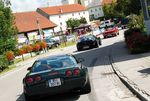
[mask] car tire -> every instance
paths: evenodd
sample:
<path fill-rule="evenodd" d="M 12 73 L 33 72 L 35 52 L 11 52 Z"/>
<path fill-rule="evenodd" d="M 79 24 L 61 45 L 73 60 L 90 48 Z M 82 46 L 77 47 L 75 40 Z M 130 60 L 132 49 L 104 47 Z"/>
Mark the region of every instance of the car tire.
<path fill-rule="evenodd" d="M 60 45 L 58 44 L 54 45 L 57 47 Z"/>
<path fill-rule="evenodd" d="M 99 45 L 102 45 L 101 41 L 99 41 Z"/>
<path fill-rule="evenodd" d="M 96 41 L 95 48 L 98 48 L 99 47 L 99 43 L 97 42 Z"/>
<path fill-rule="evenodd" d="M 33 97 L 26 94 L 24 94 L 25 101 L 35 101 L 35 99 Z"/>
<path fill-rule="evenodd" d="M 81 51 L 82 49 L 81 48 L 77 48 L 77 51 Z"/>
<path fill-rule="evenodd" d="M 91 86 L 89 78 L 88 79 L 88 80 L 84 87 L 80 90 L 80 94 L 86 94 L 91 92 Z"/>

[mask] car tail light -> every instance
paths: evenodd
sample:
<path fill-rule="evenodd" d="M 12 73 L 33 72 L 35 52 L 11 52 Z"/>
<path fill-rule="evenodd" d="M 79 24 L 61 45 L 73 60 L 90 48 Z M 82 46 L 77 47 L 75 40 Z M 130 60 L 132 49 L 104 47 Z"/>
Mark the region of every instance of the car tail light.
<path fill-rule="evenodd" d="M 41 81 L 41 77 L 40 76 L 36 76 L 35 79 L 36 82 Z"/>
<path fill-rule="evenodd" d="M 26 79 L 26 83 L 31 84 L 29 83 L 33 83 L 33 78 L 31 77 L 27 77 Z"/>
<path fill-rule="evenodd" d="M 79 75 L 80 73 L 80 69 L 74 69 L 73 72 L 74 75 Z"/>
<path fill-rule="evenodd" d="M 65 73 L 66 76 L 72 76 L 72 71 L 71 70 L 67 70 Z"/>

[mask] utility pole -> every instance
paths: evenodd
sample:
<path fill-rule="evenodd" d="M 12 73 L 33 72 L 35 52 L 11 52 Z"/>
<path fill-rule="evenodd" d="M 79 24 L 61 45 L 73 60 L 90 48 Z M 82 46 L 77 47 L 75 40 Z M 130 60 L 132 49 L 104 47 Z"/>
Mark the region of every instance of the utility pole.
<path fill-rule="evenodd" d="M 148 10 L 147 0 L 140 0 L 142 9 L 143 11 L 144 16 L 144 20 L 146 27 L 148 36 L 149 34 L 150 36 L 150 18 Z"/>
<path fill-rule="evenodd" d="M 37 23 L 39 31 L 40 37 L 41 42 L 42 40 L 42 35 L 40 26 L 39 22 L 39 18 L 37 16 Z"/>

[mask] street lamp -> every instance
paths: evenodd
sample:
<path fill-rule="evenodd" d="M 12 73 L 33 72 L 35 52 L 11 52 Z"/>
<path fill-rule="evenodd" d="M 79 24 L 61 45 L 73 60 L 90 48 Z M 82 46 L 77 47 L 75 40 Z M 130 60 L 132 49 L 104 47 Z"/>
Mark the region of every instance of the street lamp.
<path fill-rule="evenodd" d="M 146 27 L 148 36 L 149 34 L 150 36 L 150 18 L 148 10 L 147 1 L 148 0 L 140 0 L 142 9 L 143 11 L 144 16 L 144 20 Z"/>

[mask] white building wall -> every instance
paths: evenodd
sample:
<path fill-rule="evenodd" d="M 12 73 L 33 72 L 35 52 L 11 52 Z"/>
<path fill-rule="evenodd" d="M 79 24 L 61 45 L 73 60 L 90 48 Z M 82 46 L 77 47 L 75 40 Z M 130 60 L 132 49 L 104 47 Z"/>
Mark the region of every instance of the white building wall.
<path fill-rule="evenodd" d="M 75 1 L 77 0 L 63 0 L 60 2 L 64 5 L 65 4 L 75 4 Z"/>
<path fill-rule="evenodd" d="M 104 12 L 103 11 L 102 6 L 95 6 L 97 7 L 92 7 L 88 9 L 90 17 L 92 15 L 94 15 L 94 18 L 98 18 L 104 16 Z"/>
<path fill-rule="evenodd" d="M 67 27 L 66 21 L 71 18 L 75 18 L 80 19 L 82 17 L 86 18 L 86 20 L 89 24 L 89 15 L 88 11 L 82 11 L 80 12 L 66 13 L 65 14 L 55 15 L 50 16 L 49 19 L 54 22 L 54 23 L 58 25 L 58 26 L 54 28 L 55 32 L 57 32 L 61 31 L 61 27 L 63 32 L 64 31 L 68 28 Z"/>

